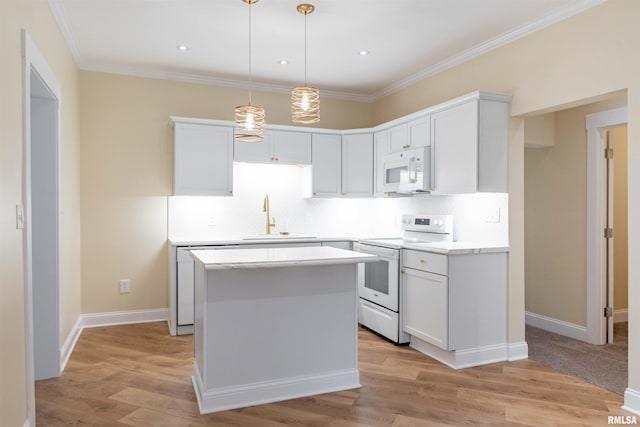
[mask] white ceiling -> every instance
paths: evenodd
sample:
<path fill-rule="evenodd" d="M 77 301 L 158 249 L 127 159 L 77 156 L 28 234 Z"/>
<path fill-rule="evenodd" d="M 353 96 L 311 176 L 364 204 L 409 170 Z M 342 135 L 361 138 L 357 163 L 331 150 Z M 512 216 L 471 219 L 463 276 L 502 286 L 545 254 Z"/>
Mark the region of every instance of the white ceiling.
<path fill-rule="evenodd" d="M 316 11 L 307 17 L 308 62 L 308 85 L 318 87 L 324 95 L 364 101 L 372 101 L 416 81 L 594 6 L 606 0 L 315 0 Z M 80 69 L 244 87 L 248 86 L 249 47 L 249 6 L 241 0 L 48 0 Z M 261 0 L 252 6 L 252 39 L 253 87 L 281 91 L 304 83 L 304 16 L 295 10 L 301 0 Z M 188 45 L 189 51 L 179 52 L 176 45 Z M 361 50 L 371 51 L 367 56 L 358 55 Z M 281 59 L 289 60 L 289 65 L 279 65 Z"/>

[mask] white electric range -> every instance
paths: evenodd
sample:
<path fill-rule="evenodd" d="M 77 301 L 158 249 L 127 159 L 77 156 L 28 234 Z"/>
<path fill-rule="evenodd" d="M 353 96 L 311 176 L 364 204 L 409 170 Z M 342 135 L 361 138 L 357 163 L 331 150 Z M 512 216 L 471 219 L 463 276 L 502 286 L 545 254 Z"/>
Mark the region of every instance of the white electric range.
<path fill-rule="evenodd" d="M 378 239 L 364 240 L 355 244 L 354 250 L 359 252 L 377 255 L 381 261 L 370 263 L 360 264 L 358 273 L 359 305 L 359 323 L 398 344 L 409 343 L 409 335 L 402 330 L 402 317 L 400 276 L 401 256 L 401 248 L 408 243 L 420 243 L 449 242 L 453 241 L 453 219 L 452 215 L 407 214 L 402 217 L 403 237 L 393 239 Z"/>

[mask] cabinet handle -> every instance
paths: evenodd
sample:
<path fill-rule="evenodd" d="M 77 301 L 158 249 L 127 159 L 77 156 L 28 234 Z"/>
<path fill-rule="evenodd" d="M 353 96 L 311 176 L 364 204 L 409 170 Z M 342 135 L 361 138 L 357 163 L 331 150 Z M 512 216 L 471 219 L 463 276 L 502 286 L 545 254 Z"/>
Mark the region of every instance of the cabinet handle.
<path fill-rule="evenodd" d="M 401 148 L 406 149 L 410 147 L 410 145 L 408 144 L 406 144 Z"/>
<path fill-rule="evenodd" d="M 424 264 L 425 262 L 425 260 L 424 259 L 420 259 L 419 262 Z"/>

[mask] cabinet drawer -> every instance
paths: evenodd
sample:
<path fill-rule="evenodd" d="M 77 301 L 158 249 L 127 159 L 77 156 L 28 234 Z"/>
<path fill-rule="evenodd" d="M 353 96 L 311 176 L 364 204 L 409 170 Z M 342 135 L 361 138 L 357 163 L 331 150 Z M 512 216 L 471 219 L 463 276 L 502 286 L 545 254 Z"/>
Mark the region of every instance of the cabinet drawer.
<path fill-rule="evenodd" d="M 447 255 L 405 249 L 402 251 L 403 263 L 403 267 L 426 271 L 442 275 L 448 275 Z"/>

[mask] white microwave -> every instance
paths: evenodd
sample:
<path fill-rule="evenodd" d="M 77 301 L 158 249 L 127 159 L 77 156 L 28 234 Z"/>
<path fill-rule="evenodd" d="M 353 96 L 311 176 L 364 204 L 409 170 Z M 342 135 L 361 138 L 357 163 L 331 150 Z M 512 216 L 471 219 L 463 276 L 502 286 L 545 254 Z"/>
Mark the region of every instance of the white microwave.
<path fill-rule="evenodd" d="M 405 193 L 428 192 L 432 191 L 431 184 L 431 146 L 426 146 L 389 154 L 384 157 L 383 166 L 383 191 L 393 193 Z"/>

